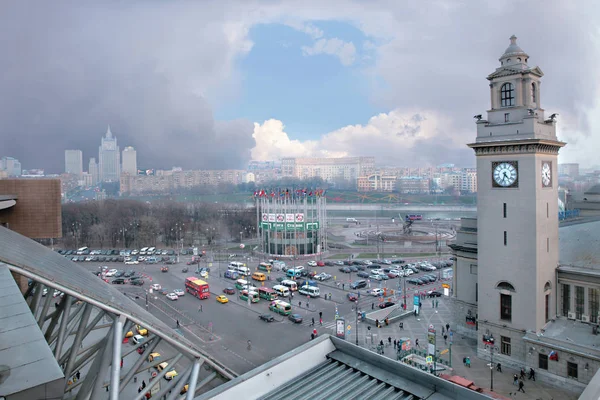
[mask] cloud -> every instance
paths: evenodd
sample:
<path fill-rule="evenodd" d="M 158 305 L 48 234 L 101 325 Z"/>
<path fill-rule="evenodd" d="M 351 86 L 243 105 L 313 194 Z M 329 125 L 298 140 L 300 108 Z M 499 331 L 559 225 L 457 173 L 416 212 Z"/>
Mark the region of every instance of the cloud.
<path fill-rule="evenodd" d="M 318 39 L 322 37 L 325 32 L 311 23 L 294 20 L 289 20 L 284 23 L 294 29 L 307 34 L 314 39 Z"/>
<path fill-rule="evenodd" d="M 322 54 L 332 55 L 338 57 L 343 66 L 348 66 L 354 63 L 356 56 L 356 48 L 352 42 L 346 42 L 337 38 L 333 38 L 331 39 L 319 39 L 311 46 L 302 46 L 302 51 L 305 56 L 312 56 Z"/>
<path fill-rule="evenodd" d="M 404 165 L 408 166 L 437 165 L 442 162 L 452 162 L 464 166 L 474 166 L 474 153 L 463 144 L 468 141 L 469 131 L 459 132 L 454 128 L 449 117 L 430 110 L 419 111 L 415 110 L 407 111 L 395 110 L 388 113 L 382 113 L 372 117 L 365 125 L 349 125 L 323 135 L 321 139 L 303 141 L 290 139 L 281 121 L 271 119 L 262 124 L 254 123 L 254 136 L 257 145 L 252 151 L 253 159 L 270 160 L 285 157 L 316 157 L 375 156 L 379 165 Z"/>

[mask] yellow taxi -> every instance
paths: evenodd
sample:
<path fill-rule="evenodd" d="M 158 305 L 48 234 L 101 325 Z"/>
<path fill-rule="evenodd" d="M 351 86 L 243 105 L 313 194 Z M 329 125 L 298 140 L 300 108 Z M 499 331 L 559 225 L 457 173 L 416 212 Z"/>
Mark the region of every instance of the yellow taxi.
<path fill-rule="evenodd" d="M 187 393 L 189 386 L 187 383 L 186 385 L 183 385 L 185 386 L 181 389 L 180 394 L 184 394 Z"/>
<path fill-rule="evenodd" d="M 167 372 L 164 377 L 166 380 L 170 380 L 177 376 L 178 374 L 174 368 L 173 368 Z M 156 368 L 159 372 L 164 370 L 167 369 L 169 364 L 166 362 L 164 362 L 157 365 Z"/>
<path fill-rule="evenodd" d="M 128 331 L 125 336 L 125 338 L 129 338 L 133 337 L 134 334 L 133 331 Z"/>
<path fill-rule="evenodd" d="M 138 333 L 139 334 L 143 336 L 149 335 L 148 334 L 148 330 L 139 325 L 136 325 L 136 329 Z"/>
<path fill-rule="evenodd" d="M 158 361 L 160 358 L 160 353 L 154 352 L 155 353 L 151 353 L 148 357 L 148 361 L 151 362 Z"/>
<path fill-rule="evenodd" d="M 228 300 L 227 296 L 223 295 L 220 295 L 216 297 L 217 302 L 224 304 L 224 303 L 228 303 L 229 300 Z"/>

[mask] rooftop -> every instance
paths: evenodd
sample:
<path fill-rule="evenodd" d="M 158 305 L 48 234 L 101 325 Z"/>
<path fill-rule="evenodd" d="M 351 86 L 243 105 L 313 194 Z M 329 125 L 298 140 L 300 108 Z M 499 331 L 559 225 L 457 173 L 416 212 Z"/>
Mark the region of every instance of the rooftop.
<path fill-rule="evenodd" d="M 589 269 L 600 270 L 600 221 L 594 221 L 566 226 L 561 226 L 559 230 L 559 263 L 564 266 L 570 266 Z"/>
<path fill-rule="evenodd" d="M 200 396 L 197 400 L 242 398 L 250 397 L 266 400 L 284 398 L 288 400 L 309 398 L 313 400 L 358 398 L 363 399 L 405 399 L 420 398 L 432 400 L 447 400 L 451 399 L 472 400 L 490 398 L 485 395 L 463 387 L 402 363 L 377 354 L 346 341 L 329 335 L 323 335 L 247 373 Z"/>
<path fill-rule="evenodd" d="M 546 344 L 555 350 L 559 351 L 563 349 L 567 349 L 571 352 L 577 352 L 600 359 L 600 341 L 597 335 L 593 334 L 591 325 L 562 317 L 557 317 L 554 321 L 547 324 L 543 333 L 537 334 L 533 332 L 528 332 L 525 336 L 525 340 L 537 342 L 541 345 Z"/>
<path fill-rule="evenodd" d="M 64 375 L 37 324 L 22 294 L 7 267 L 0 265 L 0 361 L 0 396 L 7 396 L 27 390 L 44 384 L 59 385 L 62 393 Z"/>

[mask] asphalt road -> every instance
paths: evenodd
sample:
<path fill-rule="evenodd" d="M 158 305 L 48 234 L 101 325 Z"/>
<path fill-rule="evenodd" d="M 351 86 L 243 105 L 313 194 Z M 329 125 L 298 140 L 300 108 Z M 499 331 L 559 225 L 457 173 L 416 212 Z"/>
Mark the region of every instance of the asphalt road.
<path fill-rule="evenodd" d="M 228 295 L 229 303 L 223 304 L 216 302 L 215 295 L 222 294 L 225 287 L 234 287 L 235 281 L 220 277 L 218 263 L 214 264 L 207 280 L 210 284 L 211 298 L 200 300 L 188 294 L 175 301 L 170 301 L 163 295 L 154 293 L 149 296 L 149 311 L 175 329 L 179 320 L 179 332 L 199 345 L 206 352 L 237 373 L 242 374 L 309 341 L 312 330 L 311 319 L 315 318 L 317 333 L 334 333 L 336 309 L 340 317 L 345 317 L 348 325 L 355 329 L 355 312 L 352 304 L 346 299 L 350 282 L 357 279 L 354 273 L 346 274 L 338 271 L 338 267 L 310 267 L 318 272 L 324 271 L 336 277 L 336 281 L 331 280 L 318 283 L 322 293 L 332 293 L 332 301 L 322 298 L 310 299 L 309 308 L 305 307 L 307 298 L 296 293 L 292 302 L 293 312 L 302 315 L 303 321 L 300 325 L 268 310 L 268 302 L 264 300 L 250 305 L 234 295 Z M 126 265 L 119 263 L 84 262 L 79 264 L 94 272 L 104 265 L 122 270 L 133 269 L 146 277 L 144 286 L 117 285 L 118 289 L 137 300 L 141 307 L 145 306 L 146 291 L 153 282 L 170 289 L 184 289 L 184 279 L 195 274 L 195 266 L 189 266 L 190 271 L 186 274 L 181 272 L 186 265 L 184 260 L 179 264 L 171 265 L 167 273 L 160 273 L 161 264 L 151 265 Z M 372 303 L 379 304 L 379 299 L 365 294 L 368 289 L 361 289 L 360 310 L 369 311 Z M 396 289 L 401 279 L 373 283 L 373 287 L 386 287 Z M 264 282 L 268 287 L 275 286 L 277 277 L 282 276 L 283 272 L 271 272 L 271 281 Z M 260 320 L 258 316 L 265 313 L 273 315 L 276 322 L 268 323 Z M 420 286 L 418 290 L 427 290 L 431 287 L 439 287 L 439 281 L 429 285 Z M 323 326 L 319 326 L 319 312 L 323 312 Z M 359 327 L 359 337 L 366 335 L 363 327 Z M 226 270 L 226 262 L 221 262 L 221 274 Z M 252 270 L 257 266 L 257 261 L 249 265 Z M 247 340 L 251 340 L 251 349 L 248 348 Z M 353 339 L 357 331 L 351 331 Z M 254 282 L 255 286 L 260 286 L 260 282 Z M 340 287 L 344 282 L 345 290 Z M 298 306 L 299 300 L 303 306 Z"/>

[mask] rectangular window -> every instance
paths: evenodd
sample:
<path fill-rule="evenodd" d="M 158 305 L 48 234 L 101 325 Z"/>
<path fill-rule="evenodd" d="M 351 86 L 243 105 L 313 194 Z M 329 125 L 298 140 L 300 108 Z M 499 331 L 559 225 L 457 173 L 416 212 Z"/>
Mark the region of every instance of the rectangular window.
<path fill-rule="evenodd" d="M 568 377 L 576 379 L 578 379 L 578 364 L 570 362 L 567 362 L 567 373 Z"/>
<path fill-rule="evenodd" d="M 510 356 L 511 354 L 511 338 L 509 337 L 501 336 L 501 354 Z"/>
<path fill-rule="evenodd" d="M 545 321 L 548 322 L 550 318 L 549 319 L 550 311 L 550 296 L 551 295 L 547 294 L 545 296 Z"/>
<path fill-rule="evenodd" d="M 590 316 L 590 322 L 594 323 L 598 323 L 599 302 L 600 298 L 600 289 L 589 288 L 588 291 L 589 310 Z"/>
<path fill-rule="evenodd" d="M 507 203 L 503 203 L 503 218 L 507 218 Z"/>
<path fill-rule="evenodd" d="M 562 284 L 562 316 L 567 317 L 570 310 L 570 285 L 568 284 Z"/>
<path fill-rule="evenodd" d="M 509 115 L 510 115 L 509 113 L 505 113 L 504 116 L 505 122 L 509 122 Z"/>
<path fill-rule="evenodd" d="M 575 289 L 575 309 L 576 319 L 581 321 L 582 315 L 584 312 L 584 300 L 585 302 L 584 296 L 585 292 L 584 287 L 580 286 L 576 286 Z"/>
<path fill-rule="evenodd" d="M 546 207 L 547 214 L 547 218 L 549 218 L 549 203 L 547 203 L 547 209 Z"/>
<path fill-rule="evenodd" d="M 470 273 L 472 274 L 477 275 L 477 265 L 473 264 L 471 264 L 470 267 Z"/>
<path fill-rule="evenodd" d="M 547 252 L 549 252 L 549 238 L 547 238 Z"/>
<path fill-rule="evenodd" d="M 538 368 L 541 369 L 547 370 L 548 368 L 548 355 L 544 354 L 539 354 L 538 357 Z"/>
<path fill-rule="evenodd" d="M 504 231 L 503 238 L 504 242 L 504 246 L 507 246 L 507 231 Z"/>
<path fill-rule="evenodd" d="M 511 295 L 504 294 L 500 294 L 500 319 L 502 320 L 511 321 L 512 316 L 512 312 Z"/>

